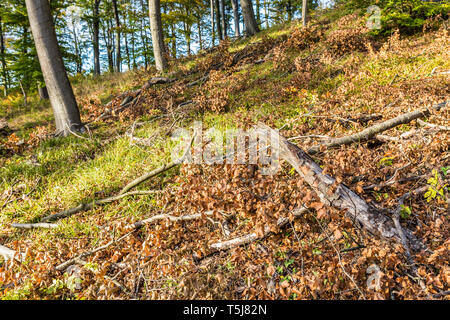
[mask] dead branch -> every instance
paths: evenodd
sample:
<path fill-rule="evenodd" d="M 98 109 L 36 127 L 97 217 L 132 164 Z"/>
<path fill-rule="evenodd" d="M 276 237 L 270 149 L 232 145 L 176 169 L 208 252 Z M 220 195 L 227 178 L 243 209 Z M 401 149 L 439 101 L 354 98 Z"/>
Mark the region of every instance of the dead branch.
<path fill-rule="evenodd" d="M 1 245 L 0 246 L 0 256 L 3 256 L 4 260 L 7 261 L 11 259 L 14 259 L 16 252 L 16 251 L 9 248 L 5 246 Z"/>
<path fill-rule="evenodd" d="M 57 224 L 41 223 L 24 223 L 26 224 L 18 223 L 14 223 L 10 225 L 14 228 L 25 229 L 30 229 L 43 228 L 50 229 L 57 228 L 58 226 Z"/>
<path fill-rule="evenodd" d="M 137 195 L 148 195 L 155 194 L 161 191 L 155 190 L 151 190 L 149 191 L 135 191 L 129 192 L 98 200 L 95 200 L 89 203 L 83 203 L 77 206 L 49 216 L 43 218 L 40 222 L 47 222 L 56 220 L 71 216 L 80 212 L 87 211 L 91 209 L 96 206 L 106 204 L 120 199 L 128 196 Z"/>
<path fill-rule="evenodd" d="M 400 197 L 398 201 L 398 206 L 393 215 L 393 220 L 396 228 L 400 236 L 401 242 L 405 251 L 405 255 L 409 266 L 415 279 L 419 284 L 424 292 L 426 289 L 425 285 L 419 276 L 417 270 L 416 263 L 411 254 L 410 246 L 403 230 L 400 223 L 400 213 L 402 209 L 405 200 L 415 194 L 419 194 L 424 192 L 428 190 L 428 186 L 424 186 L 409 192 Z"/>
<path fill-rule="evenodd" d="M 114 244 L 121 241 L 122 240 L 130 235 L 134 232 L 134 230 L 130 232 L 115 240 L 113 240 L 108 243 L 93 250 L 88 251 L 81 254 L 76 257 L 66 261 L 56 266 L 56 270 L 61 271 L 65 270 L 67 267 L 71 265 L 76 263 L 84 258 L 93 254 L 100 251 L 104 250 Z"/>
<path fill-rule="evenodd" d="M 263 124 L 259 124 L 257 128 L 260 140 L 266 139 L 265 143 L 269 146 L 269 141 L 266 133 L 270 130 L 271 135 L 279 138 L 279 148 L 280 157 L 292 165 L 300 175 L 310 186 L 317 194 L 324 205 L 334 207 L 340 210 L 345 210 L 348 216 L 354 221 L 356 221 L 372 234 L 377 235 L 386 240 L 394 240 L 402 244 L 401 237 L 392 219 L 386 215 L 380 210 L 371 206 L 354 192 L 344 185 L 337 183 L 335 179 L 322 173 L 322 170 L 307 153 L 295 145 L 289 142 L 276 131 Z M 413 235 L 411 231 L 405 230 L 410 246 L 413 250 L 418 251 L 424 247 L 422 243 Z"/>
<path fill-rule="evenodd" d="M 209 246 L 214 251 L 222 251 L 227 250 L 243 245 L 245 245 L 261 238 L 255 233 L 251 233 L 237 238 L 222 242 L 215 243 Z M 308 209 L 303 207 L 295 209 L 290 213 L 296 218 L 302 216 Z M 283 217 L 278 219 L 277 224 L 278 227 L 282 227 L 291 221 L 287 217 Z M 262 238 L 268 236 L 271 232 L 270 228 L 267 225 L 264 229 L 264 234 Z"/>
<path fill-rule="evenodd" d="M 91 255 L 95 253 L 106 249 L 112 245 L 120 241 L 128 236 L 138 229 L 145 225 L 150 224 L 157 221 L 164 220 L 168 220 L 174 222 L 186 221 L 190 221 L 200 219 L 205 216 L 212 216 L 214 211 L 207 211 L 207 212 L 190 215 L 180 216 L 175 216 L 166 214 L 162 214 L 156 215 L 144 220 L 135 223 L 128 226 L 128 229 L 132 229 L 131 231 L 116 240 L 113 240 L 106 244 L 93 250 L 88 251 L 81 254 L 76 257 L 66 261 L 57 266 L 56 270 L 60 271 L 64 270 L 69 266 L 76 263 L 86 257 Z"/>
<path fill-rule="evenodd" d="M 350 144 L 355 142 L 359 142 L 366 141 L 374 137 L 378 134 L 402 124 L 408 123 L 414 120 L 425 117 L 429 116 L 431 113 L 429 109 L 425 109 L 423 110 L 417 110 L 404 114 L 392 119 L 388 120 L 365 129 L 362 131 L 355 134 L 339 138 L 332 139 L 332 140 L 324 144 L 322 144 L 329 148 Z M 431 109 L 438 111 L 446 106 L 448 102 L 447 101 L 432 106 Z M 321 145 L 317 145 L 312 147 L 307 151 L 310 155 L 318 153 Z"/>
<path fill-rule="evenodd" d="M 213 216 L 213 211 L 205 211 L 207 212 L 189 215 L 179 216 L 175 216 L 166 214 L 162 214 L 156 215 L 151 217 L 137 222 L 129 226 L 129 228 L 138 229 L 145 225 L 153 223 L 157 221 L 164 220 L 168 220 L 172 222 L 189 221 L 200 219 L 206 216 L 206 217 Z"/>
<path fill-rule="evenodd" d="M 440 131 L 450 131 L 450 127 L 448 126 L 443 126 L 429 123 L 421 120 L 422 119 L 417 119 L 418 124 L 425 127 L 429 127 Z"/>

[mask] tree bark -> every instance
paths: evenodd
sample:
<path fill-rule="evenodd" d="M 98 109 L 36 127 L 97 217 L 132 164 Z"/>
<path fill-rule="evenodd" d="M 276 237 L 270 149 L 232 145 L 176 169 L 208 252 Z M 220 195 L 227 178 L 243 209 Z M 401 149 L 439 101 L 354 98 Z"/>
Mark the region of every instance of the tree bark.
<path fill-rule="evenodd" d="M 373 207 L 351 190 L 343 184 L 337 184 L 335 179 L 322 173 L 322 168 L 304 151 L 283 137 L 276 131 L 263 124 L 258 124 L 257 130 L 259 139 L 265 140 L 267 146 L 275 138 L 279 143 L 278 150 L 280 158 L 285 160 L 294 167 L 297 172 L 316 193 L 323 204 L 341 210 L 345 210 L 347 215 L 353 220 L 361 225 L 372 234 L 376 235 L 387 240 L 393 240 L 402 243 L 401 236 L 392 219 L 384 214 L 381 210 Z M 410 230 L 403 230 L 403 233 L 407 236 L 411 249 L 418 251 L 423 249 L 423 245 L 413 234 Z M 271 139 L 266 136 L 270 131 Z"/>
<path fill-rule="evenodd" d="M 57 133 L 64 135 L 69 134 L 71 130 L 76 131 L 81 130 L 82 125 L 79 112 L 74 94 L 66 72 L 58 45 L 55 31 L 51 14 L 51 9 L 48 0 L 26 0 L 26 5 L 32 32 L 39 60 L 55 117 L 56 127 Z"/>
<path fill-rule="evenodd" d="M 239 7 L 238 0 L 231 0 L 232 7 L 233 11 L 234 20 L 235 32 L 235 36 L 238 37 L 240 36 L 239 11 Z"/>
<path fill-rule="evenodd" d="M 0 57 L 2 65 L 2 72 L 4 91 L 4 95 L 6 96 L 7 95 L 8 87 L 8 81 L 6 65 L 5 50 L 5 46 L 3 30 L 3 23 L 0 15 Z"/>
<path fill-rule="evenodd" d="M 222 21 L 221 15 L 220 8 L 219 0 L 215 0 L 216 19 L 217 25 L 217 32 L 219 36 L 219 39 L 220 41 L 223 40 L 223 34 L 221 21 Z"/>
<path fill-rule="evenodd" d="M 153 49 L 156 67 L 158 71 L 163 71 L 167 69 L 168 65 L 167 60 L 165 54 L 165 47 L 164 43 L 161 16 L 160 0 L 149 0 L 149 13 L 151 29 L 152 37 Z"/>
<path fill-rule="evenodd" d="M 307 18 L 308 20 L 307 13 L 307 0 L 303 0 L 302 5 L 302 22 L 304 27 L 308 26 L 307 25 Z"/>
<path fill-rule="evenodd" d="M 48 100 L 49 98 L 48 91 L 46 87 L 47 86 L 43 86 L 43 87 L 39 85 L 39 82 L 38 84 L 38 92 L 40 100 Z"/>
<path fill-rule="evenodd" d="M 99 15 L 99 9 L 100 1 L 102 0 L 95 0 L 94 2 L 93 15 L 93 42 L 94 64 L 94 75 L 98 76 L 101 72 L 100 65 L 100 61 L 99 40 L 99 26 L 100 22 Z"/>
<path fill-rule="evenodd" d="M 241 5 L 244 19 L 245 28 L 246 34 L 247 36 L 251 36 L 259 32 L 259 28 L 255 18 L 252 2 L 251 0 L 240 0 Z"/>
<path fill-rule="evenodd" d="M 220 5 L 222 20 L 222 36 L 224 40 L 227 36 L 227 26 L 226 15 L 225 2 L 224 0 L 220 0 Z"/>
<path fill-rule="evenodd" d="M 197 27 L 198 31 L 199 45 L 199 49 L 200 51 L 203 50 L 202 30 L 201 15 L 201 14 L 198 14 L 197 17 Z"/>
<path fill-rule="evenodd" d="M 112 2 L 113 4 L 114 14 L 116 26 L 115 41 L 116 60 L 115 61 L 115 72 L 121 72 L 121 59 L 120 30 L 120 20 L 117 3 L 117 0 L 113 0 Z"/>
<path fill-rule="evenodd" d="M 212 46 L 215 46 L 215 26 L 214 9 L 214 0 L 210 0 L 210 16 L 212 35 Z"/>

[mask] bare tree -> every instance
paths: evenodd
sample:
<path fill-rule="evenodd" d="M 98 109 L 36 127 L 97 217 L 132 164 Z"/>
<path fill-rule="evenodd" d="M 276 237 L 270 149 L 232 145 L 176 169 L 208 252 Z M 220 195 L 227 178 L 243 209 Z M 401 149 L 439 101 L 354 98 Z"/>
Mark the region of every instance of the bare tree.
<path fill-rule="evenodd" d="M 68 135 L 72 130 L 78 131 L 83 127 L 81 121 L 79 112 L 74 94 L 66 72 L 66 71 L 58 45 L 52 17 L 50 5 L 48 0 L 26 0 L 26 5 L 32 32 L 39 60 L 55 118 L 57 134 Z"/>
<path fill-rule="evenodd" d="M 160 0 L 149 0 L 149 11 L 152 39 L 153 49 L 156 67 L 158 71 L 163 71 L 167 69 L 168 65 L 167 60 L 165 54 L 165 48 L 163 36 L 163 31 L 162 27 L 161 14 Z"/>
<path fill-rule="evenodd" d="M 252 2 L 251 0 L 240 0 L 241 5 L 242 9 L 245 27 L 246 32 L 247 36 L 251 36 L 259 32 L 259 28 L 255 18 Z"/>

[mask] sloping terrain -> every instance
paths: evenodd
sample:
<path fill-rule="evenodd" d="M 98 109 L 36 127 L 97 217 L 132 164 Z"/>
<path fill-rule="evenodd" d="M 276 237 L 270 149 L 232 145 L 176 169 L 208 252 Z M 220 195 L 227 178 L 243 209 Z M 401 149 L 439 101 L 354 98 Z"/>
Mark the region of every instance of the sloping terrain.
<path fill-rule="evenodd" d="M 64 138 L 52 138 L 51 109 L 44 103 L 36 104 L 34 110 L 15 109 L 15 101 L 2 102 L 11 106 L 6 118 L 11 131 L 1 135 L 0 206 L 0 243 L 18 252 L 22 262 L 10 260 L 0 267 L 0 295 L 5 299 L 375 299 L 448 298 L 450 270 L 448 266 L 449 230 L 449 104 L 437 111 L 431 106 L 448 101 L 449 93 L 450 50 L 448 32 L 444 27 L 408 37 L 396 33 L 387 38 L 372 37 L 356 14 L 331 22 L 322 16 L 305 29 L 295 23 L 272 28 L 253 38 L 222 42 L 220 46 L 192 57 L 171 62 L 171 72 L 162 77 L 154 72 L 132 72 L 122 75 L 108 75 L 101 79 L 74 79 L 75 91 L 88 132 Z M 312 158 L 323 170 L 376 208 L 384 208 L 389 217 L 399 212 L 402 227 L 412 231 L 427 249 L 412 253 L 414 269 L 403 245 L 369 233 L 341 210 L 323 205 L 316 193 L 287 162 L 283 162 L 277 175 L 262 175 L 256 165 L 208 164 L 181 164 L 164 171 L 136 186 L 133 190 L 152 191 L 132 194 L 88 207 L 84 206 L 64 218 L 52 221 L 54 228 L 21 229 L 12 227 L 12 223 L 36 223 L 53 214 L 117 194 L 127 183 L 144 174 L 171 162 L 171 154 L 177 144 L 170 137 L 180 128 L 192 129 L 193 121 L 202 121 L 203 129 L 248 129 L 259 122 L 280 130 L 280 134 L 306 151 L 333 138 L 347 136 L 411 111 L 430 109 L 426 117 L 396 126 L 369 139 L 332 148 L 322 147 Z M 244 245 L 218 251 L 212 249 L 214 244 L 253 234 L 255 239 Z M 292 214 L 296 208 L 305 208 L 298 217 Z M 278 222 L 284 217 L 290 218 L 280 227 Z M 163 213 L 172 217 L 159 219 Z"/>

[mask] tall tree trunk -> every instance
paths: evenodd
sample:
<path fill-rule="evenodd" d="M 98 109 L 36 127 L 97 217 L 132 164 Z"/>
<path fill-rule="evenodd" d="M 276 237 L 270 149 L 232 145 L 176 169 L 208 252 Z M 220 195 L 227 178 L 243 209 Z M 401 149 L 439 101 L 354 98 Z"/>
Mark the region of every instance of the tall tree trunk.
<path fill-rule="evenodd" d="M 306 26 L 307 24 L 307 0 L 303 0 L 302 7 L 302 20 L 303 26 Z"/>
<path fill-rule="evenodd" d="M 8 87 L 8 79 L 6 66 L 5 47 L 4 37 L 3 30 L 3 24 L 0 15 L 0 57 L 2 65 L 2 72 L 4 91 L 4 95 L 6 96 L 7 95 Z"/>
<path fill-rule="evenodd" d="M 239 5 L 238 0 L 231 0 L 232 7 L 233 11 L 234 20 L 235 32 L 235 36 L 238 37 L 240 36 L 240 28 L 239 19 L 240 21 L 239 14 Z"/>
<path fill-rule="evenodd" d="M 172 52 L 172 56 L 175 60 L 177 56 L 177 41 L 175 28 L 175 24 L 173 22 L 171 25 L 171 35 L 172 41 L 171 39 L 172 49 L 171 47 Z"/>
<path fill-rule="evenodd" d="M 41 101 L 44 100 L 48 100 L 49 98 L 48 91 L 46 87 L 47 86 L 41 86 L 41 85 L 38 80 L 38 82 L 37 84 L 39 97 Z"/>
<path fill-rule="evenodd" d="M 58 45 L 55 31 L 51 14 L 51 9 L 48 0 L 25 0 L 32 32 L 39 60 L 55 117 L 56 127 L 58 133 L 66 135 L 72 130 L 80 131 L 82 125 L 79 112 L 74 94 L 66 72 Z"/>
<path fill-rule="evenodd" d="M 128 70 L 131 70 L 131 59 L 129 47 L 128 42 L 128 36 L 127 32 L 124 32 L 125 48 L 127 58 L 127 62 Z"/>
<path fill-rule="evenodd" d="M 264 0 L 264 8 L 265 14 L 266 26 L 267 30 L 270 26 L 269 25 L 269 2 L 268 0 Z"/>
<path fill-rule="evenodd" d="M 212 38 L 212 46 L 215 46 L 215 26 L 214 9 L 214 1 L 216 0 L 210 0 L 210 18 L 211 22 Z"/>
<path fill-rule="evenodd" d="M 259 32 L 259 28 L 255 18 L 252 2 L 251 0 L 240 0 L 241 5 L 244 19 L 245 28 L 247 36 L 251 36 Z"/>
<path fill-rule="evenodd" d="M 72 31 L 74 40 L 74 44 L 76 59 L 76 66 L 77 74 L 80 74 L 82 71 L 82 59 L 80 50 L 79 45 L 78 37 L 75 25 L 72 22 L 73 26 L 73 30 Z"/>
<path fill-rule="evenodd" d="M 93 15 L 93 42 L 94 64 L 94 75 L 98 76 L 101 72 L 100 65 L 100 61 L 99 40 L 99 26 L 100 22 L 99 15 L 99 10 L 100 0 L 95 0 L 94 2 Z"/>
<path fill-rule="evenodd" d="M 149 0 L 149 13 L 152 38 L 153 49 L 156 67 L 158 71 L 163 71 L 167 69 L 168 65 L 167 60 L 165 54 L 165 47 L 164 43 L 161 16 L 160 0 Z"/>
<path fill-rule="evenodd" d="M 199 50 L 203 50 L 202 32 L 201 15 L 201 14 L 198 14 L 197 19 L 197 25 L 199 41 Z"/>
<path fill-rule="evenodd" d="M 120 34 L 120 20 L 117 3 L 117 0 L 113 0 L 112 2 L 113 4 L 114 14 L 116 26 L 115 43 L 116 58 L 115 63 L 115 72 L 121 72 L 121 55 Z"/>
<path fill-rule="evenodd" d="M 224 0 L 220 0 L 220 4 L 222 20 L 222 28 L 223 36 L 221 36 L 225 39 L 227 36 L 227 26 L 226 15 L 225 2 Z"/>
<path fill-rule="evenodd" d="M 260 9 L 260 0 L 256 0 L 256 19 L 258 26 L 261 24 Z"/>
<path fill-rule="evenodd" d="M 219 0 L 215 0 L 215 6 L 216 16 L 217 28 L 217 32 L 219 36 L 219 40 L 223 40 L 223 36 L 221 22 L 221 16 Z"/>

